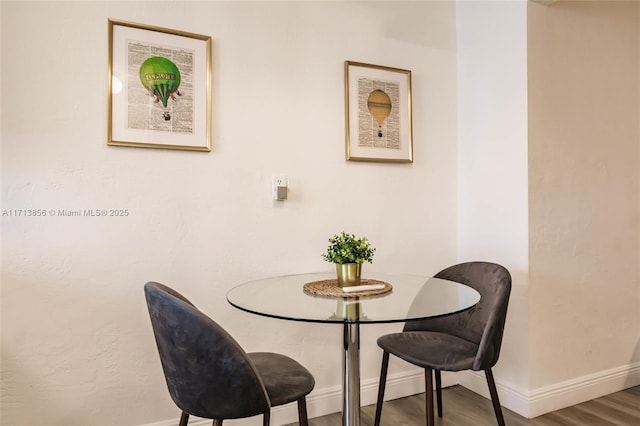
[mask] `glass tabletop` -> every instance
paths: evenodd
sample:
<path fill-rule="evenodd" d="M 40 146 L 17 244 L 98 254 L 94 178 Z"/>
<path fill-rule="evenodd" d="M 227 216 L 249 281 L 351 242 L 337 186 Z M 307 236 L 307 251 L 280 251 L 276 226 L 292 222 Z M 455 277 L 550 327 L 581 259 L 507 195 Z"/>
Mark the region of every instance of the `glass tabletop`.
<path fill-rule="evenodd" d="M 314 273 L 273 277 L 247 282 L 231 289 L 227 294 L 227 301 L 237 308 L 255 314 L 288 320 L 325 323 L 381 323 L 402 322 L 440 316 L 465 310 L 475 305 L 480 299 L 480 295 L 475 289 L 462 284 L 440 279 L 414 275 L 373 273 L 364 275 L 362 279 L 373 279 L 390 283 L 393 287 L 390 292 L 376 296 L 344 297 L 321 296 L 308 293 L 302 289 L 305 283 L 336 278 L 334 273 Z"/>

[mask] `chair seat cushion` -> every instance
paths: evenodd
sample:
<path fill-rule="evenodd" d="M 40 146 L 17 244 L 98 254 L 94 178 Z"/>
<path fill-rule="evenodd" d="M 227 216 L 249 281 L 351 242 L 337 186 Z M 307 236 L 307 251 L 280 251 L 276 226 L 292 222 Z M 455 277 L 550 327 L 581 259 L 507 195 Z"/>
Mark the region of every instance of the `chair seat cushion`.
<path fill-rule="evenodd" d="M 257 369 L 266 389 L 272 406 L 277 406 L 289 403 L 300 399 L 310 393 L 314 387 L 315 383 L 314 379 L 310 372 L 300 364 L 294 360 L 281 354 L 261 352 L 256 352 L 247 354 Z"/>
<path fill-rule="evenodd" d="M 478 346 L 460 338 L 443 333 L 427 331 L 415 331 L 409 332 L 393 333 L 380 337 L 377 342 L 382 349 L 412 364 L 425 368 L 449 371 L 458 371 L 472 369 L 474 359 L 478 350 Z"/>

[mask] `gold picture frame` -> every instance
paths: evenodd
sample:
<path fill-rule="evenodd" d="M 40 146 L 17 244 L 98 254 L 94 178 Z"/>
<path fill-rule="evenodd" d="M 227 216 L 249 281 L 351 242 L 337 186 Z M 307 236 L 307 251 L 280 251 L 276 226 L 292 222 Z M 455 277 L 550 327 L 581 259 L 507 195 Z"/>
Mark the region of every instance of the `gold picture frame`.
<path fill-rule="evenodd" d="M 352 161 L 407 163 L 413 163 L 411 71 L 403 69 L 351 61 L 344 61 L 345 77 L 346 159 Z"/>
<path fill-rule="evenodd" d="M 211 73 L 211 37 L 192 33 L 112 19 L 108 19 L 109 50 L 108 55 L 108 145 L 121 146 L 199 151 L 211 151 L 212 138 L 211 119 Z"/>

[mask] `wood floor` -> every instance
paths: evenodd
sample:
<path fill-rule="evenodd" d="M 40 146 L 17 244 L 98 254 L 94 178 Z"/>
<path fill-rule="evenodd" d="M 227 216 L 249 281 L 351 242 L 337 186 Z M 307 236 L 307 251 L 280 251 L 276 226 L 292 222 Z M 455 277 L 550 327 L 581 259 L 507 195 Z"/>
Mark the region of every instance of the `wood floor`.
<path fill-rule="evenodd" d="M 506 426 L 640 426 L 640 386 L 629 389 L 557 411 L 529 420 L 503 408 Z M 443 389 L 443 407 L 444 415 L 442 419 L 436 417 L 435 426 L 495 426 L 496 422 L 491 402 L 459 385 Z M 421 426 L 426 424 L 424 409 L 424 394 L 422 394 L 385 402 L 383 408 L 381 426 Z M 341 413 L 336 413 L 310 420 L 310 426 L 341 426 Z M 362 407 L 361 426 L 372 426 L 375 413 L 375 405 Z"/>

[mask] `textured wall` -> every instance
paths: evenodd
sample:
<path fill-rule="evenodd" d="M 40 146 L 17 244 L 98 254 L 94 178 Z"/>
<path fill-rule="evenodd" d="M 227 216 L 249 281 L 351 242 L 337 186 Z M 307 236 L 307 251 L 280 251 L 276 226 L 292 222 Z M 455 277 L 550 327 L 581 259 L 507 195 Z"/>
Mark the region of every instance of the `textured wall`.
<path fill-rule="evenodd" d="M 532 3 L 529 8 L 529 77 L 530 237 L 531 241 L 530 298 L 531 343 L 535 354 L 531 359 L 531 388 L 534 389 L 610 369 L 640 362 L 640 226 L 640 108 L 640 5 L 636 2 L 582 2 L 560 1 L 546 7 Z"/>
<path fill-rule="evenodd" d="M 342 230 L 367 235 L 378 248 L 372 269 L 431 274 L 456 260 L 456 95 L 455 4 L 446 2 L 409 3 L 79 2 L 1 2 L 2 69 L 2 209 L 38 208 L 51 209 L 121 208 L 131 212 L 126 218 L 56 217 L 2 219 L 2 425 L 135 425 L 175 418 L 176 412 L 166 392 L 143 298 L 142 285 L 151 279 L 173 285 L 227 327 L 248 350 L 277 350 L 295 357 L 312 370 L 320 391 L 340 386 L 340 328 L 265 320 L 232 309 L 224 298 L 229 288 L 244 281 L 271 275 L 331 269 L 320 258 L 329 236 Z M 107 147 L 107 20 L 111 17 L 213 36 L 213 153 L 204 153 Z M 343 60 L 359 61 L 413 69 L 413 87 L 415 163 L 402 165 L 344 162 Z M 377 378 L 380 354 L 374 336 L 395 327 L 372 327 L 363 329 L 362 380 Z M 290 199 L 281 205 L 271 200 L 271 174 L 287 173 L 291 184 Z M 396 372 L 407 366 L 393 364 Z"/>

